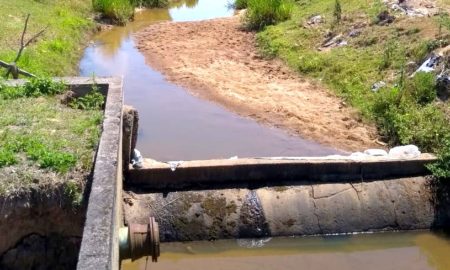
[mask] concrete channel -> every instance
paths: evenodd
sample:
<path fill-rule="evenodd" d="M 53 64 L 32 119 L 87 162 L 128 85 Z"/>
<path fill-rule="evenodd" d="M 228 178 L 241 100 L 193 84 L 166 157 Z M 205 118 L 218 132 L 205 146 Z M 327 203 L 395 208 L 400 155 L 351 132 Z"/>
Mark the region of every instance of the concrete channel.
<path fill-rule="evenodd" d="M 123 106 L 123 96 L 120 78 L 96 78 L 96 82 L 107 96 L 102 134 L 97 154 L 79 255 L 77 269 L 120 269 L 121 255 L 119 245 L 122 240 L 123 229 L 134 224 L 148 224 L 150 215 L 159 223 L 161 241 L 179 241 L 278 236 L 307 235 L 402 230 L 429 229 L 443 223 L 433 203 L 433 192 L 426 177 L 428 172 L 424 166 L 434 160 L 433 155 L 423 154 L 417 158 L 407 160 L 401 159 L 373 158 L 366 160 L 336 159 L 330 157 L 287 160 L 278 160 L 269 158 L 189 161 L 177 165 L 146 159 L 143 168 L 135 169 L 129 166 L 130 156 L 136 144 L 138 119 L 136 112 Z M 77 88 L 82 89 L 93 81 L 87 78 L 65 78 Z"/>

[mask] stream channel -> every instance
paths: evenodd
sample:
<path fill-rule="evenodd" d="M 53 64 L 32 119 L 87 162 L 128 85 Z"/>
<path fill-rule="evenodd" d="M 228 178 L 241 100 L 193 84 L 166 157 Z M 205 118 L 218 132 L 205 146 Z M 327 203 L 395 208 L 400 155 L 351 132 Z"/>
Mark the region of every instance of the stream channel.
<path fill-rule="evenodd" d="M 233 11 L 227 8 L 228 0 L 187 0 L 165 9 L 144 10 L 137 13 L 134 21 L 123 27 L 114 27 L 98 34 L 86 50 L 80 65 L 80 76 L 124 76 L 125 103 L 134 106 L 140 113 L 140 122 L 138 148 L 146 157 L 164 161 L 217 158 L 267 156 L 320 156 L 338 153 L 340 151 L 288 134 L 282 130 L 259 124 L 252 120 L 237 115 L 215 104 L 193 96 L 184 89 L 166 81 L 163 75 L 146 65 L 144 57 L 135 47 L 132 34 L 151 24 L 163 21 L 188 21 L 209 19 L 234 15 Z M 396 269 L 420 270 L 425 269 L 450 269 L 450 242 L 447 236 L 429 232 L 400 232 L 356 235 L 301 237 L 262 239 L 244 239 L 175 243 L 163 243 L 161 247 L 162 252 L 159 262 L 154 264 L 144 258 L 134 262 L 122 261 L 122 270 L 153 269 L 239 269 L 243 270 L 284 269 Z"/>
<path fill-rule="evenodd" d="M 147 65 L 143 56 L 135 46 L 132 34 L 153 23 L 164 21 L 190 21 L 232 16 L 234 11 L 227 8 L 227 0 L 193 0 L 189 1 L 179 1 L 177 6 L 166 9 L 144 10 L 136 13 L 134 21 L 123 27 L 117 27 L 99 33 L 94 39 L 92 45 L 87 48 L 80 64 L 80 76 L 123 76 L 125 103 L 136 108 L 140 115 L 137 147 L 145 157 L 162 161 L 175 160 L 209 159 L 214 158 L 273 156 L 320 156 L 338 153 L 338 151 L 309 140 L 305 140 L 297 136 L 292 136 L 281 130 L 260 124 L 250 119 L 239 116 L 214 103 L 193 96 L 183 89 L 165 80 L 164 76 Z"/>

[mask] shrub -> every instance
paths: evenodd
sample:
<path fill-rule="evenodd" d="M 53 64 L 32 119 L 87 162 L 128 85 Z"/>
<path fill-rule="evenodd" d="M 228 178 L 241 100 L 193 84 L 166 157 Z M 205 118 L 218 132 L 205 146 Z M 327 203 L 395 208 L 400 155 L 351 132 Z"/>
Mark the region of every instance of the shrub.
<path fill-rule="evenodd" d="M 87 110 L 92 110 L 101 109 L 105 101 L 105 97 L 95 88 L 93 90 L 84 96 L 76 99 L 70 103 L 70 107 L 78 109 Z"/>
<path fill-rule="evenodd" d="M 106 17 L 111 19 L 119 24 L 124 24 L 133 16 L 134 12 L 134 6 L 130 0 L 93 0 L 93 7 L 95 11 L 100 12 Z"/>
<path fill-rule="evenodd" d="M 335 19 L 335 22 L 338 23 L 341 21 L 342 11 L 341 5 L 339 0 L 335 0 L 335 3 L 333 15 Z"/>
<path fill-rule="evenodd" d="M 443 146 L 438 153 L 438 158 L 437 162 L 433 163 L 434 164 L 427 165 L 428 168 L 432 173 L 435 179 L 440 180 L 450 180 L 450 137 L 447 137 L 444 142 Z"/>
<path fill-rule="evenodd" d="M 245 21 L 248 28 L 254 30 L 258 30 L 262 29 L 266 26 L 275 24 L 286 20 L 290 18 L 292 11 L 293 7 L 293 3 L 288 0 L 248 0 L 247 6 L 247 11 Z"/>
<path fill-rule="evenodd" d="M 63 93 L 66 88 L 63 82 L 56 82 L 49 78 L 33 78 L 21 87 L 14 87 L 6 86 L 0 87 L 0 97 L 4 99 L 13 99 L 23 97 L 30 97 L 49 96 Z"/>
<path fill-rule="evenodd" d="M 231 6 L 238 10 L 245 9 L 247 8 L 248 4 L 248 0 L 235 0 L 234 4 Z"/>
<path fill-rule="evenodd" d="M 436 85 L 435 74 L 431 73 L 419 72 L 418 71 L 412 79 L 407 82 L 406 87 L 408 93 L 413 101 L 416 103 L 423 105 L 433 101 L 436 97 Z"/>

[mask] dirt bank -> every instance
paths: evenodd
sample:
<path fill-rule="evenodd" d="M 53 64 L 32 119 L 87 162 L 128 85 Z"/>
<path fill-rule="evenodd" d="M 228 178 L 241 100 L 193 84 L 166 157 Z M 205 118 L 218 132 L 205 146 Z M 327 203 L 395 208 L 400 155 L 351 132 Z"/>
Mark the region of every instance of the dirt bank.
<path fill-rule="evenodd" d="M 291 71 L 277 60 L 263 59 L 258 52 L 254 33 L 240 30 L 240 19 L 236 17 L 197 22 L 163 23 L 152 25 L 135 35 L 139 50 L 144 53 L 149 64 L 165 74 L 169 80 L 187 88 L 194 94 L 216 102 L 242 115 L 252 117 L 258 121 L 286 129 L 303 137 L 345 150 L 354 151 L 376 146 L 381 147 L 375 142 L 377 137 L 375 128 L 362 122 L 356 113 L 337 97 L 316 83 L 308 81 Z"/>

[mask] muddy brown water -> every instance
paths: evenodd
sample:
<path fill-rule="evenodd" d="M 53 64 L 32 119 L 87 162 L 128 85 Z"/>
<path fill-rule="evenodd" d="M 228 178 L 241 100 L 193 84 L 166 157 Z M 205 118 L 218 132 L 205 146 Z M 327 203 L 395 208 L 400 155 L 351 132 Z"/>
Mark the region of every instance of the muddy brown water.
<path fill-rule="evenodd" d="M 299 269 L 318 270 L 329 269 L 342 270 L 347 269 L 382 270 L 421 270 L 432 269 L 443 270 L 450 269 L 450 240 L 442 235 L 429 232 L 399 232 L 395 233 L 385 233 L 342 236 L 277 238 L 256 240 L 224 240 L 208 242 L 163 243 L 161 247 L 162 251 L 158 263 L 147 262 L 145 258 L 132 262 L 128 260 L 122 262 L 122 270 L 166 269 L 164 270 L 179 269 L 187 270 L 194 269 L 207 269 L 211 270 L 220 269 L 260 270 L 269 269 Z"/>
<path fill-rule="evenodd" d="M 184 89 L 166 81 L 163 75 L 146 65 L 144 57 L 135 47 L 132 34 L 151 24 L 163 21 L 189 21 L 231 16 L 234 11 L 227 8 L 229 0 L 189 0 L 180 2 L 175 6 L 165 9 L 145 10 L 137 13 L 134 21 L 123 27 L 114 27 L 97 35 L 92 44 L 86 50 L 80 65 L 80 76 L 124 76 L 125 103 L 136 107 L 140 114 L 140 123 L 138 144 L 137 148 L 147 157 L 159 160 L 186 160 L 215 158 L 269 156 L 320 156 L 338 153 L 339 151 L 299 137 L 290 135 L 279 129 L 260 124 L 250 119 L 239 116 L 215 104 L 198 98 L 190 94 Z"/>

